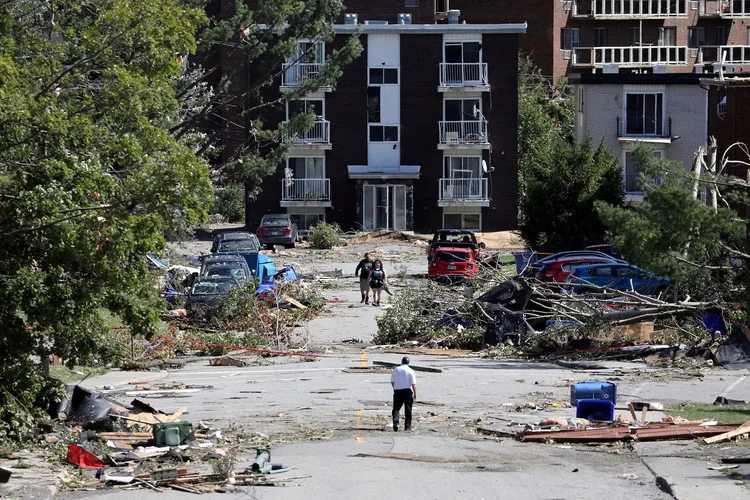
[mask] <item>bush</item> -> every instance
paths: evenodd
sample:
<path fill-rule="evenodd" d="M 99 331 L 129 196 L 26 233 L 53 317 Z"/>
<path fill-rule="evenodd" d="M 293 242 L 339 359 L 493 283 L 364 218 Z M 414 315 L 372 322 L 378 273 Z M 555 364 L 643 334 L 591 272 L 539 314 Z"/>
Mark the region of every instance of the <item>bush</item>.
<path fill-rule="evenodd" d="M 381 316 L 377 317 L 378 332 L 373 339 L 373 343 L 383 345 L 396 344 L 405 340 L 422 340 L 431 335 L 435 324 L 442 315 L 442 310 L 425 307 L 424 294 L 412 289 L 404 289 L 392 302 L 392 306 Z"/>
<path fill-rule="evenodd" d="M 222 216 L 227 222 L 234 223 L 243 222 L 245 217 L 245 189 L 243 184 L 232 184 L 225 187 L 215 189 L 213 212 Z"/>
<path fill-rule="evenodd" d="M 322 249 L 328 249 L 341 244 L 339 234 L 340 228 L 336 223 L 331 224 L 321 221 L 310 230 L 309 236 L 309 240 L 313 248 Z"/>

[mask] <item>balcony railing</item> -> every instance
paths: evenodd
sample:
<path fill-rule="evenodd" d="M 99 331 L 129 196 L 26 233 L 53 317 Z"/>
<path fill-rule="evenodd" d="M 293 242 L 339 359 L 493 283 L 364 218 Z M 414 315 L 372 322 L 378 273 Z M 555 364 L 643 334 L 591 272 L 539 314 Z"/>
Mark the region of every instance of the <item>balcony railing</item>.
<path fill-rule="evenodd" d="M 724 18 L 750 17 L 750 0 L 724 0 L 712 1 L 700 0 L 705 3 L 705 15 L 717 15 Z"/>
<path fill-rule="evenodd" d="M 440 63 L 440 86 L 465 87 L 484 86 L 488 85 L 488 68 L 487 63 Z"/>
<path fill-rule="evenodd" d="M 294 179 L 286 180 L 281 180 L 282 184 L 282 201 L 325 201 L 330 200 L 330 179 Z"/>
<path fill-rule="evenodd" d="M 662 138 L 671 137 L 671 117 L 663 118 L 660 122 L 654 118 L 647 117 L 644 119 L 632 120 L 628 121 L 627 118 L 623 118 L 617 117 L 617 133 L 619 138 L 638 137 L 649 137 Z"/>
<path fill-rule="evenodd" d="M 598 19 L 661 19 L 673 17 L 687 17 L 688 7 L 688 0 L 665 1 L 661 0 L 576 0 L 573 12 L 574 17 L 586 17 Z"/>
<path fill-rule="evenodd" d="M 323 64 L 321 63 L 297 63 L 291 64 L 285 63 L 282 67 L 283 71 L 282 76 L 282 86 L 297 86 L 307 79 L 315 79 L 319 77 L 322 72 Z"/>
<path fill-rule="evenodd" d="M 485 120 L 475 120 L 473 121 L 440 121 L 439 125 L 440 143 L 449 145 L 454 144 L 488 144 L 488 132 L 487 134 L 488 122 Z"/>
<path fill-rule="evenodd" d="M 599 47 L 575 48 L 573 54 L 573 65 L 580 67 L 595 67 L 607 64 L 616 64 L 624 68 L 633 68 L 648 67 L 660 65 L 687 65 L 688 46 L 620 46 L 618 47 Z"/>
<path fill-rule="evenodd" d="M 316 144 L 330 144 L 330 122 L 326 120 L 317 120 L 311 129 L 307 130 L 298 130 L 288 129 L 285 141 L 293 141 L 297 144 L 313 143 Z M 284 122 L 284 125 L 288 125 L 289 122 Z"/>
<path fill-rule="evenodd" d="M 488 200 L 488 180 L 484 178 L 441 178 L 439 189 L 439 200 L 444 201 L 477 200 Z"/>
<path fill-rule="evenodd" d="M 750 62 L 750 45 L 731 45 L 727 46 L 701 46 L 698 57 L 696 62 L 701 63 L 714 63 L 721 62 L 722 53 L 726 52 L 727 56 L 725 62 L 727 64 L 742 64 Z"/>

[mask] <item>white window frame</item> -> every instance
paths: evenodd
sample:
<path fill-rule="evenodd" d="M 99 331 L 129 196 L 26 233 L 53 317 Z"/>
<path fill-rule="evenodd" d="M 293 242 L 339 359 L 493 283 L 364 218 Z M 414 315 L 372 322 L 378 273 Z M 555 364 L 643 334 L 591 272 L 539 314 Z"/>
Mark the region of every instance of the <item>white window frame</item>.
<path fill-rule="evenodd" d="M 368 86 L 379 86 L 400 85 L 400 68 L 392 66 L 385 66 L 381 67 L 368 67 Z M 370 75 L 371 70 L 395 70 L 397 75 L 397 79 L 396 83 L 385 83 L 384 72 L 383 75 L 383 83 L 373 83 L 371 80 L 371 73 Z"/>
<path fill-rule="evenodd" d="M 644 192 L 637 189 L 632 190 L 627 190 L 627 165 L 628 155 L 633 151 L 630 149 L 623 149 L 621 156 L 621 160 L 623 181 L 623 188 L 626 193 L 642 193 Z M 653 151 L 655 158 L 660 160 L 665 158 L 665 151 L 661 149 L 658 149 Z M 659 179 L 654 179 L 654 183 L 658 185 L 661 183 L 661 178 L 657 178 Z"/>
<path fill-rule="evenodd" d="M 627 134 L 627 130 L 623 130 L 624 135 L 636 135 L 653 136 L 658 137 L 664 134 L 664 127 L 667 121 L 667 115 L 666 102 L 667 104 L 666 94 L 664 88 L 660 88 L 658 89 L 625 89 L 623 98 L 622 117 L 627 121 L 627 110 L 628 96 L 633 95 L 661 95 L 662 129 L 662 133 L 646 134 L 645 131 L 639 134 Z"/>
<path fill-rule="evenodd" d="M 302 178 L 294 176 L 293 179 L 326 179 L 326 165 L 325 156 L 289 156 L 286 161 L 286 168 L 291 171 L 291 165 L 290 163 L 292 159 L 305 159 L 305 165 L 306 177 Z M 315 177 L 307 177 L 307 170 L 308 166 L 307 164 L 308 160 L 314 160 L 322 160 L 322 177 L 319 178 Z"/>
<path fill-rule="evenodd" d="M 464 58 L 463 45 L 469 43 L 475 43 L 479 44 L 479 60 L 478 64 L 482 65 L 483 61 L 483 44 L 481 39 L 462 39 L 464 40 L 456 39 L 448 39 L 443 41 L 443 62 L 446 62 L 446 50 L 447 46 L 457 45 L 461 45 L 461 49 L 462 59 L 461 64 L 477 64 L 475 63 L 465 63 Z"/>
<path fill-rule="evenodd" d="M 481 164 L 483 157 L 480 155 L 453 155 L 448 155 L 444 156 L 443 178 L 449 179 L 454 178 L 451 174 L 454 170 L 451 170 L 450 163 L 453 158 L 461 158 L 462 167 L 466 159 L 478 159 L 479 167 L 479 177 L 472 177 L 469 179 L 480 179 L 484 178 L 482 174 L 483 174 Z"/>
<path fill-rule="evenodd" d="M 481 210 L 478 212 L 451 212 L 449 213 L 443 212 L 442 217 L 442 229 L 464 229 L 466 225 L 465 222 L 465 216 L 479 216 L 479 228 L 468 228 L 472 230 L 481 232 L 483 227 L 482 214 Z M 461 228 L 453 227 L 446 227 L 446 216 L 461 216 Z"/>
<path fill-rule="evenodd" d="M 658 46 L 676 46 L 677 42 L 676 38 L 677 36 L 677 32 L 676 27 L 672 26 L 666 27 L 659 27 L 659 35 L 657 43 Z M 665 43 L 669 40 L 666 38 L 674 38 L 673 43 L 669 44 Z M 670 32 L 673 35 L 669 37 L 665 35 Z"/>
<path fill-rule="evenodd" d="M 322 105 L 322 114 L 319 118 L 321 120 L 325 120 L 326 108 L 326 102 L 325 98 L 321 97 L 311 98 L 313 97 L 304 97 L 296 99 L 286 101 L 286 117 L 287 121 L 291 119 L 290 112 L 289 114 L 290 106 L 291 102 L 298 101 L 321 101 Z M 306 109 L 308 108 L 307 103 L 304 108 Z"/>
<path fill-rule="evenodd" d="M 688 37 L 687 41 L 688 43 L 688 47 L 694 49 L 702 47 L 705 43 L 705 27 L 691 26 L 688 29 Z M 692 44 L 691 42 L 694 37 L 697 37 L 697 43 Z"/>
<path fill-rule="evenodd" d="M 368 123 L 368 143 L 379 144 L 396 144 L 400 143 L 400 134 L 401 132 L 399 124 L 377 123 Z M 385 140 L 381 141 L 372 141 L 370 135 L 370 131 L 372 127 L 396 127 L 398 136 L 396 141 Z M 385 136 L 384 132 L 383 134 L 384 138 Z"/>
<path fill-rule="evenodd" d="M 473 117 L 470 119 L 463 118 L 460 120 L 449 120 L 452 121 L 473 122 L 477 122 L 482 120 L 484 116 L 483 111 L 483 101 L 482 97 L 478 96 L 476 97 L 467 97 L 449 98 L 445 98 L 443 102 L 443 121 L 449 121 L 446 116 L 446 103 L 449 101 L 459 101 L 474 100 L 478 100 L 478 109 L 480 114 L 481 115 L 475 118 Z M 462 111 L 463 109 L 463 103 L 462 105 Z M 463 116 L 463 110 L 462 113 Z"/>
<path fill-rule="evenodd" d="M 574 50 L 580 46 L 580 28 L 561 28 L 561 50 Z"/>

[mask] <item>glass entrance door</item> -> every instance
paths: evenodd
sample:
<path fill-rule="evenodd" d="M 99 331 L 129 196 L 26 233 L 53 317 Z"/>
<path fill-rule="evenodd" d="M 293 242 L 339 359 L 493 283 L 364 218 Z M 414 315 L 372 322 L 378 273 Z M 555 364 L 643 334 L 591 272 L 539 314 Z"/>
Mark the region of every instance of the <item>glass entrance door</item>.
<path fill-rule="evenodd" d="M 396 230 L 402 231 L 406 229 L 406 185 L 365 185 L 363 200 L 363 227 L 369 231 L 381 229 Z"/>

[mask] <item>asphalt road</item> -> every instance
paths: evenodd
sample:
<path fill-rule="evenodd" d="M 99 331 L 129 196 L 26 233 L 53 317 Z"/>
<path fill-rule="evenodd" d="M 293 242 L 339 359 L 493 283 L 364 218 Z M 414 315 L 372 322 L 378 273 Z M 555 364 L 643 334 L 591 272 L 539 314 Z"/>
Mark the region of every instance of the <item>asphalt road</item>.
<path fill-rule="evenodd" d="M 193 363 L 179 370 L 143 373 L 114 372 L 85 382 L 86 386 L 126 388 L 129 381 L 179 382 L 205 388 L 189 394 L 138 397 L 166 413 L 189 407 L 183 419 L 221 429 L 231 425 L 247 436 L 255 432 L 276 437 L 272 460 L 290 465 L 292 476 L 306 476 L 283 487 L 243 487 L 233 494 L 204 494 L 204 498 L 333 499 L 404 497 L 416 499 L 455 498 L 480 499 L 512 498 L 547 499 L 705 498 L 709 495 L 725 500 L 748 498 L 749 489 L 708 468 L 715 461 L 698 450 L 688 457 L 680 453 L 696 443 L 661 444 L 642 450 L 626 447 L 523 443 L 476 434 L 478 424 L 507 430 L 549 416 L 573 417 L 576 409 L 565 407 L 571 381 L 609 380 L 618 384 L 619 402 L 634 400 L 656 401 L 666 404 L 686 401 L 711 403 L 718 395 L 750 400 L 749 373 L 714 370 L 697 378 L 682 370 L 655 370 L 636 363 L 606 363 L 607 370 L 580 372 L 555 365 L 521 361 L 412 355 L 412 365 L 442 368 L 442 373 L 417 372 L 420 399 L 415 406 L 414 433 L 389 431 L 391 391 L 388 373 L 346 373 L 345 368 L 369 365 L 375 360 L 399 362 L 401 354 L 362 350 L 340 342 L 351 338 L 369 341 L 376 330 L 374 318 L 382 309 L 360 305 L 356 279 L 349 277 L 324 292 L 328 299 L 343 301 L 328 304 L 327 312 L 303 327 L 312 345 L 329 351 L 312 363 L 298 358 L 251 358 L 252 367 L 210 367 L 207 362 Z M 289 261 L 300 260 L 302 268 L 343 269 L 352 275 L 361 247 L 335 258 L 311 258 L 307 250 L 289 252 Z M 190 493 L 104 490 L 93 492 L 59 492 L 60 499 L 186 498 Z M 391 248 L 404 256 L 400 264 L 417 270 L 424 266 L 422 250 Z M 249 465 L 255 453 L 249 445 L 238 454 L 237 468 Z M 669 494 L 657 487 L 657 479 L 674 486 Z M 750 465 L 743 465 L 739 471 L 749 477 Z M 653 411 L 648 418 L 659 419 L 661 414 Z M 119 397 L 126 404 L 132 397 Z"/>

